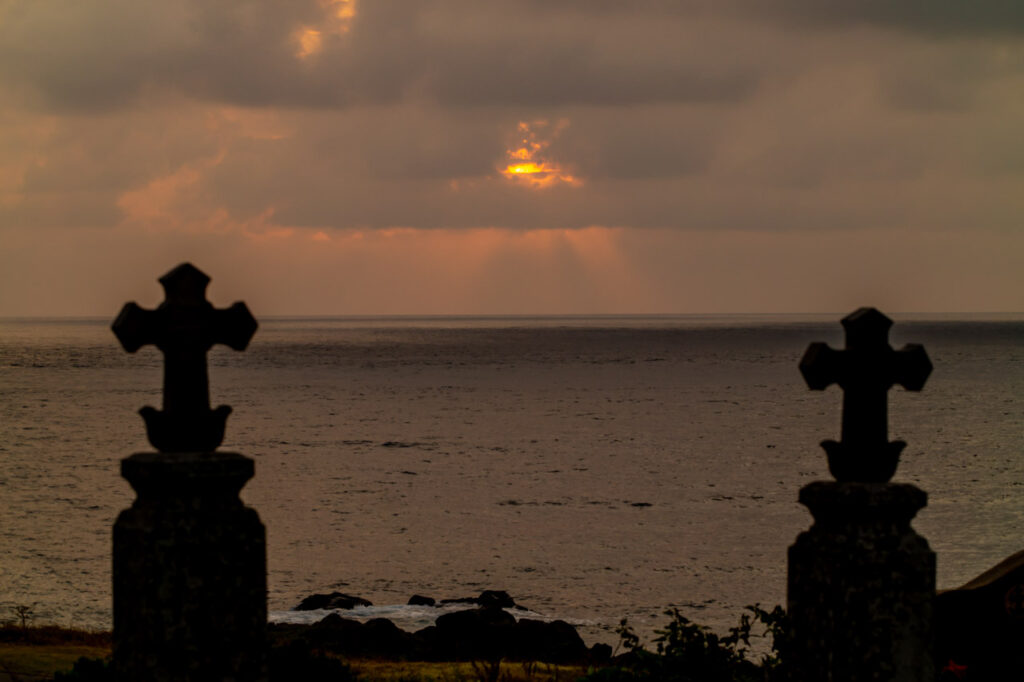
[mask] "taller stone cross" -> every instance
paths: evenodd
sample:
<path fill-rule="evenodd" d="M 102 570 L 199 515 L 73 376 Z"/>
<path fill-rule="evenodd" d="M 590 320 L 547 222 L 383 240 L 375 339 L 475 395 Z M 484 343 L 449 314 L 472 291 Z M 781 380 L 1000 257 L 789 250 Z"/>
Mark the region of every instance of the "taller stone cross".
<path fill-rule="evenodd" d="M 801 488 L 798 500 L 810 510 L 815 522 L 789 549 L 787 604 L 790 625 L 784 657 L 792 682 L 931 682 L 935 679 L 931 650 L 932 613 L 935 590 L 935 554 L 909 524 L 918 510 L 925 506 L 928 496 L 914 485 L 890 483 L 905 443 L 887 441 L 887 390 L 895 384 L 920 391 L 932 367 L 922 346 L 910 344 L 897 352 L 889 346 L 887 337 L 892 321 L 875 309 L 861 308 L 841 321 L 846 331 L 847 348 L 838 352 L 821 343 L 811 343 L 799 366 L 810 388 L 819 391 L 836 382 L 844 391 L 841 442 L 823 441 L 835 481 L 816 481 Z"/>
<path fill-rule="evenodd" d="M 144 310 L 134 303 L 126 304 L 112 326 L 115 334 L 129 353 L 153 343 L 166 355 L 163 409 L 142 408 L 150 441 L 160 452 L 135 454 L 121 461 L 121 472 L 138 494 L 131 507 L 119 514 L 113 531 L 113 666 L 115 678 L 123 682 L 262 682 L 266 680 L 266 563 L 265 530 L 256 511 L 242 504 L 238 493 L 254 473 L 254 460 L 239 454 L 216 451 L 223 439 L 228 406 L 210 410 L 205 352 L 216 342 L 242 351 L 258 326 L 243 302 L 219 311 L 204 299 L 209 278 L 187 262 L 160 278 L 167 298 L 156 310 Z"/>
<path fill-rule="evenodd" d="M 198 452 L 215 450 L 223 440 L 226 419 L 232 409 L 226 405 L 210 410 L 206 353 L 217 342 L 240 351 L 245 349 L 257 328 L 257 323 L 244 303 L 237 302 L 227 309 L 216 310 L 204 297 L 209 278 L 189 263 L 183 263 L 159 279 L 165 291 L 165 301 L 155 310 L 145 310 L 133 302 L 125 304 L 112 326 L 112 330 L 127 351 L 132 354 L 145 345 L 156 345 L 165 355 L 163 397 L 163 412 L 148 406 L 141 409 L 150 443 L 161 452 Z"/>
<path fill-rule="evenodd" d="M 827 454 L 831 473 L 840 481 L 884 482 L 890 480 L 896 471 L 900 454 L 906 444 L 901 441 L 888 442 L 887 429 L 887 391 L 896 383 L 911 391 L 920 391 L 933 368 L 923 346 L 910 343 L 897 352 L 888 344 L 888 333 L 893 321 L 874 308 L 860 308 L 841 321 L 846 333 L 846 350 L 835 350 L 821 342 L 811 343 L 798 367 L 811 390 L 823 390 L 835 382 L 844 390 L 840 442 L 826 440 L 821 443 Z"/>

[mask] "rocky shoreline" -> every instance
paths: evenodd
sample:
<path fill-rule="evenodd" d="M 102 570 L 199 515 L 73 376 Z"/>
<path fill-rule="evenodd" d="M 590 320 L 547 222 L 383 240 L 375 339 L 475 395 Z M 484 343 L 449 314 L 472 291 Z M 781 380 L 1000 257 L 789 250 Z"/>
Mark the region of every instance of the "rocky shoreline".
<path fill-rule="evenodd" d="M 485 590 L 477 596 L 438 600 L 421 595 L 410 597 L 408 605 L 447 607 L 464 603 L 468 608 L 456 611 L 446 610 L 437 617 L 433 625 L 411 632 L 401 629 L 387 618 L 374 618 L 365 622 L 345 617 L 336 612 L 373 605 L 368 599 L 337 592 L 309 595 L 293 611 L 328 610 L 336 611 L 309 625 L 278 623 L 269 625 L 269 637 L 274 646 L 299 646 L 350 657 L 434 661 L 485 660 L 540 661 L 561 664 L 583 664 L 607 662 L 613 652 L 606 643 L 587 647 L 574 626 L 562 620 L 548 622 L 514 615 L 515 611 L 528 612 L 503 590 Z"/>

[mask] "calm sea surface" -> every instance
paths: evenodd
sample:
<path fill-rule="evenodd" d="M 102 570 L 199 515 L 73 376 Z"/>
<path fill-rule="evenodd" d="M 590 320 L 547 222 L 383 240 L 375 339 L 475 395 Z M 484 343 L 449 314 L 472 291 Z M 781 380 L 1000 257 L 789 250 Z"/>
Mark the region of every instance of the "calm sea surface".
<path fill-rule="evenodd" d="M 277 620 L 308 593 L 342 589 L 380 605 L 359 615 L 387 614 L 409 629 L 426 623 L 427 613 L 399 608 L 414 592 L 446 599 L 502 588 L 535 613 L 575 621 L 588 641 L 614 641 L 613 627 L 625 616 L 645 634 L 666 621 L 660 612 L 674 604 L 692 618 L 720 629 L 734 624 L 744 605 L 785 603 L 785 549 L 811 520 L 796 500 L 799 486 L 829 476 L 819 440 L 838 437 L 840 391 L 810 392 L 796 366 L 809 341 L 844 345 L 837 315 L 805 317 L 407 318 L 265 319 L 246 353 L 217 348 L 210 353 L 212 402 L 233 405 L 224 448 L 252 456 L 258 472 L 242 493 L 267 525 L 270 609 Z M 105 320 L 4 320 L 0 333 L 0 620 L 12 618 L 14 605 L 32 605 L 40 621 L 109 628 L 111 525 L 134 494 L 119 474 L 119 459 L 149 448 L 137 408 L 160 403 L 162 357 L 152 346 L 130 356 L 120 349 Z M 922 394 L 892 390 L 890 434 L 909 443 L 896 479 L 923 487 L 930 501 L 914 523 L 938 554 L 939 587 L 957 586 L 1024 546 L 1024 315 L 997 318 L 933 319 L 897 316 L 892 343 L 923 342 L 936 367 Z"/>

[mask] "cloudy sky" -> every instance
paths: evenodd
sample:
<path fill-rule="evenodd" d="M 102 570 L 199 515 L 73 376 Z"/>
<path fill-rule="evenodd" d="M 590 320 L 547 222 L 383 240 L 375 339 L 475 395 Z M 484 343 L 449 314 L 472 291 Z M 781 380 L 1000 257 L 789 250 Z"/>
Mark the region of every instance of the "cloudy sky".
<path fill-rule="evenodd" d="M 209 297 L 220 306 L 244 298 L 257 315 L 350 314 L 841 312 L 871 304 L 888 311 L 1023 311 L 1024 290 L 1024 4 L 1018 0 L 773 0 L 162 0 L 0 0 L 0 315 L 113 315 L 128 298 L 152 306 L 162 298 L 155 278 L 189 259 L 213 278 Z"/>

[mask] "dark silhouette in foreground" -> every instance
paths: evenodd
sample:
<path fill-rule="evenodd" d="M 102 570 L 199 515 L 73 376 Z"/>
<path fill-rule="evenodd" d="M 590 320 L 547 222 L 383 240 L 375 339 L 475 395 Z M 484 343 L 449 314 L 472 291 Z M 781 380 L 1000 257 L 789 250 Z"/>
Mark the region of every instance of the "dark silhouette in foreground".
<path fill-rule="evenodd" d="M 409 602 L 437 608 L 454 605 L 474 607 L 438 615 L 433 624 L 415 632 L 404 631 L 387 618 L 376 618 L 363 622 L 332 612 L 313 625 L 270 624 L 270 639 L 279 645 L 305 641 L 311 647 L 350 657 L 433 661 L 508 660 L 571 664 L 606 662 L 612 650 L 602 643 L 588 648 L 574 627 L 561 619 L 550 622 L 515 616 L 510 611 L 526 612 L 506 591 L 485 589 L 479 596 L 437 600 L 417 594 Z M 346 611 L 371 604 L 367 599 L 335 592 L 328 594 L 315 594 L 305 598 L 292 610 L 299 611 L 322 609 Z"/>
<path fill-rule="evenodd" d="M 846 335 L 846 350 L 835 350 L 821 342 L 811 343 L 798 367 L 812 390 L 822 390 L 837 382 L 843 391 L 841 442 L 827 440 L 820 443 L 827 453 L 830 471 L 837 481 L 888 482 L 895 473 L 900 455 L 907 443 L 900 441 L 889 442 L 887 432 L 887 392 L 896 383 L 911 391 L 920 391 L 933 368 L 923 346 L 910 343 L 897 352 L 888 345 L 888 331 L 892 324 L 891 320 L 874 308 L 861 308 L 842 320 Z"/>
<path fill-rule="evenodd" d="M 218 342 L 239 351 L 246 349 L 258 325 L 244 303 L 237 302 L 227 309 L 217 310 L 204 298 L 210 278 L 189 263 L 183 263 L 159 279 L 165 291 L 165 301 L 155 310 L 145 310 L 133 302 L 126 303 L 111 328 L 127 352 L 133 353 L 145 345 L 156 345 L 164 355 L 163 411 L 147 406 L 139 410 L 146 424 L 148 440 L 159 452 L 205 452 L 215 450 L 223 441 L 226 419 L 232 409 L 225 404 L 210 410 L 206 352 Z"/>
<path fill-rule="evenodd" d="M 1024 550 L 1009 557 L 958 588 L 941 592 L 937 595 L 935 604 L 936 648 L 936 664 L 940 670 L 945 669 L 949 678 L 956 671 L 966 680 L 973 682 L 1019 679 L 1024 671 L 1024 623 Z"/>
<path fill-rule="evenodd" d="M 160 279 L 168 298 L 156 311 L 145 311 L 133 303 L 126 304 L 112 328 L 129 353 L 146 344 L 155 344 L 165 355 L 164 410 L 142 409 L 150 442 L 161 452 L 136 454 L 122 460 L 121 472 L 138 494 L 134 504 L 120 514 L 114 526 L 113 569 L 113 669 L 119 681 L 194 682 L 213 680 L 266 681 L 266 564 L 265 531 L 256 511 L 243 505 L 237 494 L 254 473 L 254 461 L 242 455 L 215 451 L 223 439 L 227 405 L 210 410 L 205 353 L 214 342 L 244 350 L 257 325 L 244 304 L 238 303 L 226 310 L 216 310 L 203 297 L 209 278 L 187 262 Z"/>
<path fill-rule="evenodd" d="M 896 382 L 911 390 L 920 390 L 932 368 L 923 347 L 912 345 L 895 352 L 887 341 L 891 320 L 875 309 L 861 308 L 841 321 L 846 331 L 847 350 L 835 351 L 820 343 L 811 343 L 799 366 L 810 388 L 819 391 L 836 382 L 844 390 L 841 442 L 823 441 L 835 482 L 813 482 L 800 490 L 799 501 L 810 509 L 815 523 L 789 549 L 787 610 L 790 630 L 782 655 L 793 682 L 850 682 L 868 680 L 892 682 L 931 682 L 934 678 L 932 655 L 932 608 L 935 590 L 935 554 L 909 524 L 918 510 L 926 505 L 927 495 L 913 485 L 889 483 L 905 443 L 887 441 L 887 390 Z"/>

